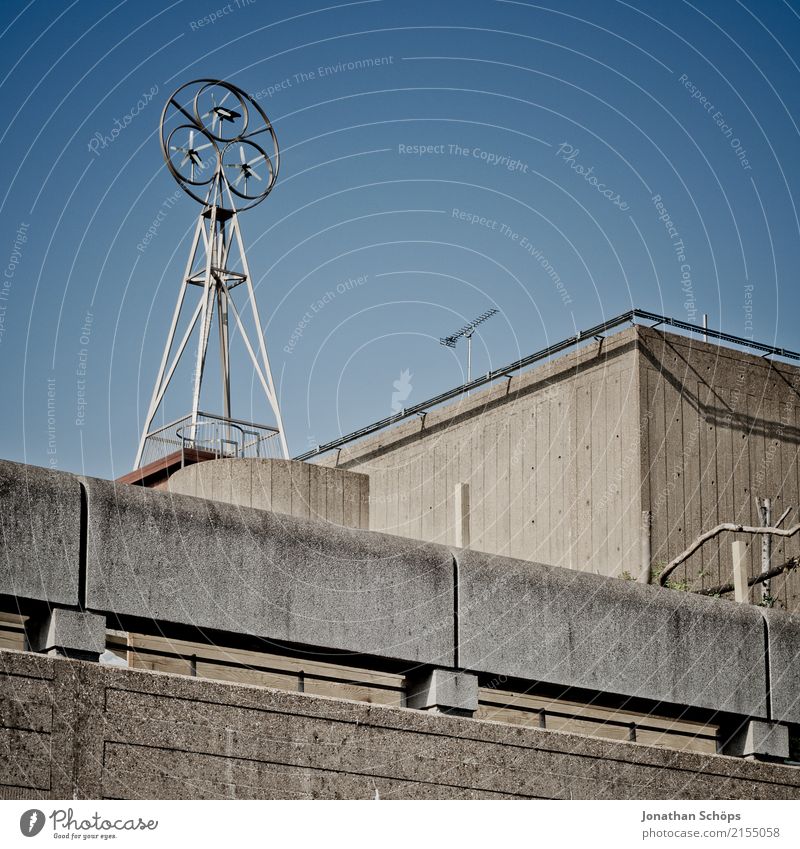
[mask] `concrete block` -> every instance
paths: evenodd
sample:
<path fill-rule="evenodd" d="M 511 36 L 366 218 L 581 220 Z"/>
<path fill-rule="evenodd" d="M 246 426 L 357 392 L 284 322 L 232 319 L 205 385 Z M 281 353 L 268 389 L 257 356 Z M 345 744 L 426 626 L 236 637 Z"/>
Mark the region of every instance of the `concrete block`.
<path fill-rule="evenodd" d="M 105 650 L 106 622 L 105 616 L 87 612 L 56 607 L 37 615 L 32 615 L 28 621 L 26 630 L 29 647 L 33 651 L 46 654 L 96 661 Z"/>
<path fill-rule="evenodd" d="M 457 551 L 458 581 L 459 666 L 467 670 L 490 673 L 733 713 L 742 716 L 766 719 L 766 673 L 763 620 L 758 608 L 656 587 L 468 551 Z"/>
<path fill-rule="evenodd" d="M 407 707 L 441 713 L 464 716 L 471 716 L 478 710 L 478 678 L 475 674 L 448 669 L 431 669 L 422 671 L 418 676 L 409 679 L 406 702 Z"/>
<path fill-rule="evenodd" d="M 24 599 L 46 600 L 58 604 L 78 604 L 81 508 L 81 495 L 79 480 L 71 474 L 0 460 L 0 593 Z"/>
<path fill-rule="evenodd" d="M 172 493 L 201 497 L 246 507 L 254 507 L 303 518 L 313 518 L 351 527 L 368 527 L 368 514 L 369 480 L 367 475 L 342 469 L 334 469 L 292 460 L 223 458 L 199 463 L 179 469 L 169 478 L 168 489 Z"/>
<path fill-rule="evenodd" d="M 454 616 L 452 556 L 446 548 L 264 511 L 86 478 L 88 509 L 87 608 L 322 647 L 438 665 L 452 665 Z"/>
<path fill-rule="evenodd" d="M 800 615 L 786 613 L 775 609 L 758 608 L 767 624 L 767 644 L 769 655 L 769 677 L 772 714 L 771 718 L 777 721 L 800 724 Z"/>
<path fill-rule="evenodd" d="M 787 725 L 780 723 L 755 720 L 748 720 L 723 748 L 723 753 L 729 755 L 757 759 L 787 759 L 789 755 L 789 730 Z"/>

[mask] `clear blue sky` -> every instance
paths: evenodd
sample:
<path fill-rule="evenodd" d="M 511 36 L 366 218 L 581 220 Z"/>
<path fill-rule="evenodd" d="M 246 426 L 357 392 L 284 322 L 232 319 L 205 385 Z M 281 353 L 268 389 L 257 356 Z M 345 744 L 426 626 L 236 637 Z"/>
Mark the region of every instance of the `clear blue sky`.
<path fill-rule="evenodd" d="M 265 203 L 241 217 L 292 453 L 390 414 L 395 380 L 409 370 L 408 406 L 465 380 L 465 349 L 443 349 L 437 339 L 492 306 L 501 311 L 475 340 L 475 372 L 484 372 L 634 306 L 700 323 L 705 311 L 711 326 L 797 350 L 800 252 L 798 145 L 800 70 L 800 4 L 795 2 L 552 0 L 548 2 L 266 2 L 2 2 L 2 181 L 0 185 L 0 358 L 3 378 L 0 456 L 106 477 L 130 470 L 188 249 L 198 204 L 181 195 L 162 162 L 157 133 L 161 106 L 174 88 L 196 76 L 228 79 L 256 96 L 276 127 L 283 155 L 278 185 Z M 241 347 L 235 349 L 234 414 L 261 422 L 270 416 Z M 176 376 L 165 414 L 178 416 L 190 408 L 189 370 Z M 155 235 L 140 249 L 149 227 L 159 218 Z"/>

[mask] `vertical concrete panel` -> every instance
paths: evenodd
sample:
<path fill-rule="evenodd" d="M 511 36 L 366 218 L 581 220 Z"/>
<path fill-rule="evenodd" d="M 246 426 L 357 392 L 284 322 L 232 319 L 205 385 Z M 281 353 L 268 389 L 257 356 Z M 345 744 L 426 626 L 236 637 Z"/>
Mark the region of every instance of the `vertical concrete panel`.
<path fill-rule="evenodd" d="M 643 510 L 640 487 L 641 446 L 639 420 L 639 380 L 635 357 L 630 354 L 625 357 L 625 364 L 620 374 L 621 401 L 620 434 L 621 447 L 620 458 L 621 467 L 620 498 L 623 515 L 622 528 L 622 551 L 620 560 L 623 570 L 634 576 L 641 560 L 641 514 Z"/>
<path fill-rule="evenodd" d="M 496 551 L 501 554 L 508 555 L 510 550 L 510 538 L 511 534 L 510 519 L 510 487 L 511 465 L 510 440 L 510 422 L 508 416 L 497 421 L 497 487 L 495 500 L 497 516 L 496 539 Z"/>
<path fill-rule="evenodd" d="M 536 498 L 536 463 L 537 441 L 537 421 L 535 413 L 529 404 L 525 406 L 524 419 L 526 436 L 522 454 L 523 460 L 522 468 L 523 482 L 523 529 L 522 542 L 524 559 L 534 559 L 537 547 L 536 542 L 538 531 L 535 524 L 537 503 Z"/>
<path fill-rule="evenodd" d="M 328 470 L 326 503 L 327 507 L 327 517 L 328 521 L 338 524 L 344 524 L 344 485 L 341 476 L 336 474 L 336 470 Z M 273 492 L 274 490 L 274 479 L 273 481 Z"/>
<path fill-rule="evenodd" d="M 566 429 L 566 464 L 564 468 L 564 519 L 565 529 L 564 533 L 566 552 L 562 565 L 572 569 L 576 568 L 576 555 L 578 496 L 578 489 L 577 470 L 579 441 L 577 428 L 576 409 L 576 381 L 572 380 L 564 387 L 563 396 L 564 407 L 563 411 L 564 425 Z"/>
<path fill-rule="evenodd" d="M 421 453 L 420 459 L 421 467 L 422 487 L 421 491 L 422 503 L 421 508 L 422 512 L 421 519 L 421 538 L 427 541 L 432 541 L 436 539 L 434 529 L 434 451 L 429 448 Z"/>
<path fill-rule="evenodd" d="M 447 449 L 445 440 L 437 440 L 433 447 L 433 463 L 434 537 L 435 541 L 445 544 L 451 544 L 451 535 L 448 530 L 451 524 L 451 520 L 447 513 L 446 481 L 445 458 Z"/>
<path fill-rule="evenodd" d="M 268 510 L 272 510 L 272 463 L 266 462 L 255 464 L 252 469 L 252 488 L 251 503 L 254 508 Z M 324 517 L 324 510 L 318 514 Z"/>
<path fill-rule="evenodd" d="M 713 415 L 713 407 L 715 400 L 710 389 L 706 384 L 699 383 L 698 392 L 701 409 L 700 419 L 699 458 L 701 524 L 705 530 L 713 527 L 721 521 L 719 514 L 719 495 L 717 461 L 717 430 L 716 421 Z M 701 562 L 704 574 L 703 586 L 716 586 L 722 582 L 718 540 L 703 547 Z"/>
<path fill-rule="evenodd" d="M 549 444 L 550 432 L 549 411 L 544 400 L 537 400 L 534 410 L 536 421 L 536 457 L 534 465 L 534 472 L 536 483 L 536 490 L 534 510 L 535 545 L 534 557 L 538 562 L 551 563 L 550 556 L 551 531 L 550 516 L 550 506 L 551 490 L 549 478 Z"/>
<path fill-rule="evenodd" d="M 485 492 L 484 488 L 485 458 L 483 426 L 479 423 L 473 423 L 472 428 L 472 443 L 471 447 L 472 465 L 472 473 L 470 481 L 472 547 L 478 550 L 485 550 L 484 523 L 484 504 Z M 453 496 L 448 492 L 448 504 Z"/>
<path fill-rule="evenodd" d="M 416 539 L 423 539 L 422 530 L 422 517 L 423 507 L 422 486 L 423 482 L 422 471 L 422 451 L 409 458 L 410 487 L 409 494 L 409 522 L 407 535 Z"/>
<path fill-rule="evenodd" d="M 652 516 L 651 535 L 653 564 L 656 569 L 663 568 L 669 560 L 667 548 L 668 524 L 666 504 L 667 500 L 667 471 L 665 445 L 665 410 L 664 387 L 659 375 L 656 371 L 648 367 L 646 371 L 648 398 L 648 407 L 652 414 L 649 420 L 648 429 L 649 459 L 650 463 L 648 476 L 650 501 Z"/>
<path fill-rule="evenodd" d="M 607 512 L 599 509 L 605 494 L 608 478 L 607 466 L 608 454 L 608 428 L 606 419 L 607 407 L 607 387 L 604 377 L 599 377 L 591 383 L 592 410 L 591 419 L 592 466 L 590 491 L 592 535 L 591 571 L 597 574 L 607 574 L 608 562 L 608 540 L 609 532 Z"/>
<path fill-rule="evenodd" d="M 676 531 L 680 535 L 679 550 L 683 550 L 689 542 L 699 536 L 703 529 L 703 523 L 701 493 L 701 462 L 700 445 L 702 434 L 700 414 L 698 409 L 699 383 L 691 377 L 687 377 L 686 385 L 689 391 L 681 394 L 681 415 L 683 430 L 682 438 L 683 450 L 682 454 L 684 467 L 683 473 L 684 511 L 683 519 Z M 700 551 L 690 562 L 689 573 L 692 587 L 698 585 L 702 580 L 704 552 Z"/>
<path fill-rule="evenodd" d="M 288 464 L 284 461 L 276 461 L 272 463 L 271 488 L 271 496 L 272 510 L 282 513 L 291 513 L 291 491 L 292 487 L 291 476 Z M 329 485 L 334 482 L 334 470 L 326 470 L 326 477 Z M 329 510 L 326 515 L 331 515 Z"/>
<path fill-rule="evenodd" d="M 524 531 L 524 483 L 523 470 L 525 443 L 525 435 L 523 431 L 521 413 L 517 412 L 510 417 L 509 428 L 509 531 L 509 555 L 520 558 L 524 557 L 523 535 Z"/>
<path fill-rule="evenodd" d="M 343 481 L 343 494 L 344 524 L 349 527 L 360 527 L 361 495 L 361 483 L 360 479 L 356 478 L 345 477 Z"/>
<path fill-rule="evenodd" d="M 605 482 L 606 486 L 603 496 L 605 503 L 595 505 L 595 510 L 606 514 L 608 529 L 608 549 L 607 574 L 617 575 L 626 568 L 622 560 L 622 527 L 624 514 L 623 510 L 621 489 L 623 473 L 622 464 L 622 446 L 621 437 L 623 410 L 619 370 L 608 371 L 606 378 L 607 387 L 606 400 L 606 420 L 607 428 L 606 437 L 608 445 Z"/>
<path fill-rule="evenodd" d="M 576 568 L 582 571 L 590 571 L 592 558 L 592 523 L 591 500 L 592 453 L 592 411 L 591 380 L 585 375 L 579 379 L 576 392 L 577 452 L 576 464 L 577 472 L 577 503 Z"/>
<path fill-rule="evenodd" d="M 498 467 L 497 461 L 498 455 L 497 432 L 497 426 L 492 416 L 487 416 L 483 427 L 484 436 L 485 460 L 483 502 L 484 528 L 482 550 L 497 552 L 497 505 Z"/>

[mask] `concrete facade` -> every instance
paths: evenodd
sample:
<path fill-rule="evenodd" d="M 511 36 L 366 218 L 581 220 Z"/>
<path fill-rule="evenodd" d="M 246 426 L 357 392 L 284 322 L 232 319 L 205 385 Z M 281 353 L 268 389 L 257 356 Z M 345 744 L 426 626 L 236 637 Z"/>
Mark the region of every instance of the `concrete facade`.
<path fill-rule="evenodd" d="M 169 477 L 166 487 L 170 492 L 188 495 L 305 518 L 328 522 L 353 528 L 369 528 L 369 477 L 363 474 L 290 460 L 237 458 L 210 460 L 181 468 Z"/>
<path fill-rule="evenodd" d="M 149 672 L 143 672 L 0 650 L 0 698 L 4 721 L 0 727 L 0 799 L 190 798 L 463 799 L 545 798 L 558 799 L 800 799 L 800 769 L 715 755 L 707 756 L 455 717 Z"/>
<path fill-rule="evenodd" d="M 10 572 L 0 584 L 0 599 L 40 620 L 50 615 L 40 603 L 38 585 L 78 586 L 76 611 L 133 622 L 157 635 L 165 626 L 180 626 L 206 633 L 242 635 L 347 655 L 367 655 L 410 672 L 420 666 L 506 676 L 674 705 L 788 723 L 800 723 L 797 671 L 800 654 L 800 620 L 784 613 L 497 556 L 491 556 L 227 504 L 53 472 L 27 476 L 37 482 L 36 498 L 0 500 L 0 513 L 8 523 L 44 524 L 56 501 L 76 483 L 83 494 L 73 519 L 80 548 L 72 566 L 38 559 L 44 539 L 13 548 L 17 570 L 28 576 L 34 591 L 26 596 Z M 0 462 L 5 477 L 26 476 L 27 466 Z M 97 651 L 92 640 L 84 650 Z"/>
<path fill-rule="evenodd" d="M 655 329 L 635 326 L 598 341 L 415 419 L 343 448 L 320 462 L 370 474 L 371 529 L 449 545 L 456 541 L 455 490 L 458 483 L 469 483 L 471 548 L 601 574 L 640 577 L 643 542 L 649 545 L 651 567 L 656 571 L 685 549 L 700 533 L 725 520 L 760 525 L 756 497 L 772 497 L 774 519 L 790 504 L 794 511 L 785 524 L 795 523 L 800 494 L 800 368 Z M 705 547 L 672 577 L 701 588 L 732 581 L 730 545 L 734 537 L 728 533 Z M 796 571 L 772 581 L 772 594 L 781 608 L 800 609 L 800 579 Z M 772 563 L 780 563 L 799 551 L 797 539 L 774 541 Z M 751 575 L 761 570 L 758 544 L 750 554 Z M 651 515 L 649 531 L 644 529 L 643 512 Z"/>

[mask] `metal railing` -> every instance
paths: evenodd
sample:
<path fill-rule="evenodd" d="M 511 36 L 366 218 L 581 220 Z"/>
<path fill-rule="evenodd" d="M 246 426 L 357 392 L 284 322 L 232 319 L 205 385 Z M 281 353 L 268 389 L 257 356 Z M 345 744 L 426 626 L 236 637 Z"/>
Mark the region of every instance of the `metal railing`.
<path fill-rule="evenodd" d="M 633 308 L 627 312 L 589 328 L 516 361 L 494 370 L 418 404 L 404 409 L 400 412 L 295 456 L 295 460 L 306 460 L 338 448 L 416 415 L 421 416 L 437 406 L 502 378 L 507 378 L 513 373 L 594 338 L 621 325 L 638 321 L 653 322 L 652 327 L 664 325 L 701 335 L 706 339 L 723 341 L 761 352 L 764 357 L 773 355 L 793 360 L 800 360 L 800 353 L 744 338 L 680 320 Z"/>
<path fill-rule="evenodd" d="M 149 432 L 146 438 L 140 468 L 179 451 L 193 450 L 205 452 L 216 458 L 278 458 L 283 457 L 278 438 L 278 428 L 206 413 L 199 412 L 195 421 L 189 414 Z"/>

